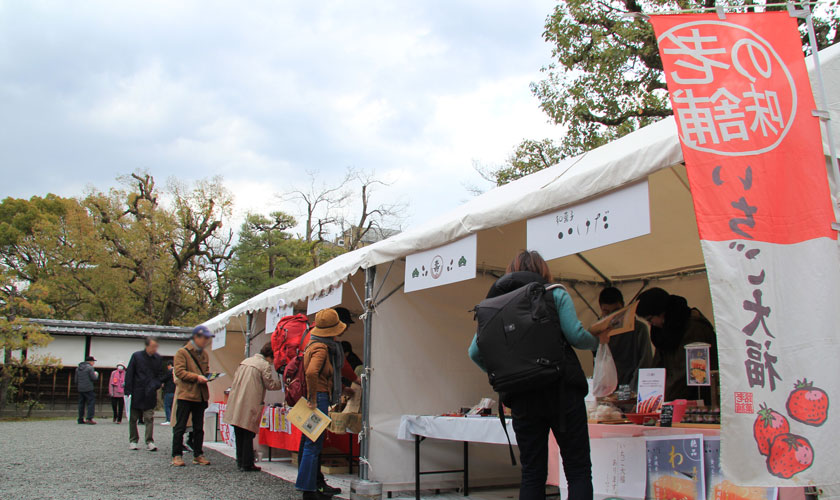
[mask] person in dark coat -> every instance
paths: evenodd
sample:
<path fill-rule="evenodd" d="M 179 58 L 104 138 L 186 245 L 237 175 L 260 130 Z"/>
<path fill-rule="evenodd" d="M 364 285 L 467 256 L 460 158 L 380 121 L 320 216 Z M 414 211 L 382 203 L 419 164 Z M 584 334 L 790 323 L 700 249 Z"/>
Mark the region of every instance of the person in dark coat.
<path fill-rule="evenodd" d="M 86 424 L 95 425 L 94 415 L 95 409 L 95 387 L 94 383 L 99 379 L 99 375 L 94 369 L 94 365 L 96 361 L 93 356 L 87 356 L 85 360 L 79 364 L 76 370 L 76 379 L 79 396 L 78 413 L 78 424 Z M 87 420 L 83 418 L 87 409 Z"/>
<path fill-rule="evenodd" d="M 548 468 L 548 439 L 551 431 L 559 447 L 568 486 L 568 500 L 593 500 L 593 490 L 587 414 L 584 400 L 588 390 L 588 385 L 582 368 L 572 347 L 588 350 L 596 349 L 599 343 L 607 343 L 609 330 L 587 331 L 579 322 L 571 296 L 561 287 L 551 290 L 551 300 L 556 308 L 557 335 L 566 338 L 563 368 L 564 372 L 558 383 L 525 392 L 501 394 L 502 402 L 511 409 L 513 418 L 512 424 L 520 452 L 521 473 L 520 500 L 544 500 Z M 498 297 L 532 283 L 548 284 L 553 282 L 548 265 L 536 251 L 522 251 L 509 264 L 506 274 L 494 283 L 487 294 L 488 298 Z M 477 343 L 476 334 L 469 349 L 469 356 L 482 370 L 486 371 Z"/>
<path fill-rule="evenodd" d="M 141 416 L 145 425 L 145 441 L 148 451 L 157 451 L 153 436 L 154 426 L 154 413 L 158 400 L 157 391 L 163 385 L 166 375 L 161 356 L 157 353 L 159 345 L 157 339 L 149 337 L 145 339 L 145 349 L 135 352 L 131 357 L 126 371 L 125 384 L 125 394 L 131 396 L 130 410 L 129 414 L 130 450 L 138 450 L 139 435 L 137 424 Z"/>
<path fill-rule="evenodd" d="M 171 415 L 176 387 L 172 360 L 167 363 L 167 371 L 163 386 L 163 392 L 165 416 L 165 421 L 160 425 L 169 426 L 171 422 Z"/>
<path fill-rule="evenodd" d="M 638 370 L 653 367 L 653 354 L 648 327 L 642 321 L 636 320 L 634 331 L 610 337 L 609 345 L 616 367 L 619 386 L 628 385 L 633 392 L 637 391 L 638 381 Z M 605 287 L 599 295 L 599 301 L 602 317 L 605 317 L 625 307 L 623 294 L 616 287 Z"/>
<path fill-rule="evenodd" d="M 670 294 L 662 288 L 652 288 L 640 294 L 637 315 L 645 319 L 651 326 L 651 339 L 656 350 L 654 358 L 654 367 L 666 369 L 665 401 L 672 401 L 678 399 L 698 399 L 698 389 L 687 385 L 685 345 L 697 342 L 710 344 L 711 370 L 718 370 L 717 344 L 715 330 L 711 323 L 698 309 L 689 307 L 686 298 Z M 712 404 L 710 388 L 703 388 L 699 393 L 707 404 Z"/>

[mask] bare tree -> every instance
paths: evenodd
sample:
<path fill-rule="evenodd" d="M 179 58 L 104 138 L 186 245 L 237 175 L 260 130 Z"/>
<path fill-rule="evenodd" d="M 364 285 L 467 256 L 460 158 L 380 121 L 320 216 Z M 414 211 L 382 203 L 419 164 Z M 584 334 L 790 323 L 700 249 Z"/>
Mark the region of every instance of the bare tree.
<path fill-rule="evenodd" d="M 285 194 L 280 196 L 281 200 L 294 202 L 298 204 L 304 217 L 304 231 L 300 238 L 310 244 L 310 253 L 313 265 L 317 267 L 321 263 L 320 252 L 320 247 L 329 240 L 330 229 L 337 225 L 341 218 L 341 212 L 345 207 L 350 194 L 347 186 L 351 179 L 349 173 L 336 184 L 318 183 L 314 172 L 307 172 L 310 181 L 308 187 L 304 189 L 295 189 Z"/>
<path fill-rule="evenodd" d="M 378 240 L 383 239 L 400 229 L 405 217 L 406 204 L 400 203 L 389 204 L 385 203 L 376 204 L 373 200 L 373 194 L 378 188 L 390 186 L 389 183 L 376 178 L 375 172 L 352 169 L 348 169 L 348 177 L 358 198 L 351 196 L 351 200 L 356 201 L 359 205 L 353 208 L 359 211 L 354 216 L 342 217 L 340 222 L 345 248 L 352 251 L 360 247 L 366 239 L 371 240 Z"/>

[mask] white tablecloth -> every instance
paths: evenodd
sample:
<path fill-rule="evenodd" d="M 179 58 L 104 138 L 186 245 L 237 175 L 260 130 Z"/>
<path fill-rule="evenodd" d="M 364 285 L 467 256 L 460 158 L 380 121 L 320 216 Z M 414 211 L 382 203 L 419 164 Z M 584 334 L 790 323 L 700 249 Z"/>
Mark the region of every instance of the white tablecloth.
<path fill-rule="evenodd" d="M 397 439 L 414 441 L 416 436 L 445 440 L 479 443 L 500 444 L 507 444 L 508 442 L 500 421 L 499 417 L 483 417 L 477 418 L 403 415 L 400 424 L 397 434 Z M 516 444 L 515 434 L 509 417 L 505 419 L 512 444 Z"/>

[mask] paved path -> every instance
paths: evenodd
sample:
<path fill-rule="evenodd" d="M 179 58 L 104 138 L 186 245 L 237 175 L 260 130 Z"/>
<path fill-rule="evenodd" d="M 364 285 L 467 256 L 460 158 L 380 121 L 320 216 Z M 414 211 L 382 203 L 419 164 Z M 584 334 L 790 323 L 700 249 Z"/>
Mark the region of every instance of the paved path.
<path fill-rule="evenodd" d="M 128 427 L 125 421 L 119 426 L 102 420 L 95 426 L 79 425 L 73 420 L 62 421 L 0 422 L 0 499 L 88 499 L 121 500 L 129 498 L 190 500 L 231 499 L 279 500 L 300 498 L 292 484 L 264 473 L 239 473 L 233 460 L 214 451 L 206 450 L 205 455 L 213 464 L 205 467 L 191 465 L 191 456 L 185 455 L 188 467 L 176 469 L 170 466 L 171 428 L 156 425 L 155 434 L 159 450 L 155 452 L 128 450 Z"/>

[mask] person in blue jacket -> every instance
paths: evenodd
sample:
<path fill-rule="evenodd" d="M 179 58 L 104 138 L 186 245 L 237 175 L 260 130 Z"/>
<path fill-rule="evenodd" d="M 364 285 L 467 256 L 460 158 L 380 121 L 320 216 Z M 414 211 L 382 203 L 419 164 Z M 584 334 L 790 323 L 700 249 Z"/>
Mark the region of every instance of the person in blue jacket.
<path fill-rule="evenodd" d="M 558 334 L 564 336 L 567 342 L 563 376 L 558 384 L 528 392 L 501 395 L 503 404 L 512 410 L 512 423 L 520 453 L 521 473 L 520 500 L 544 499 L 548 468 L 549 431 L 552 431 L 559 447 L 568 484 L 568 500 L 593 500 L 593 491 L 587 414 L 584 399 L 588 392 L 588 383 L 573 348 L 592 351 L 608 340 L 608 330 L 588 332 L 580 323 L 571 297 L 562 287 L 551 290 L 559 319 Z M 553 282 L 547 262 L 535 251 L 522 251 L 511 262 L 505 275 L 493 284 L 486 297 L 491 298 L 507 293 L 534 282 L 548 284 Z M 469 346 L 469 356 L 482 370 L 486 371 L 477 344 L 477 335 Z"/>

